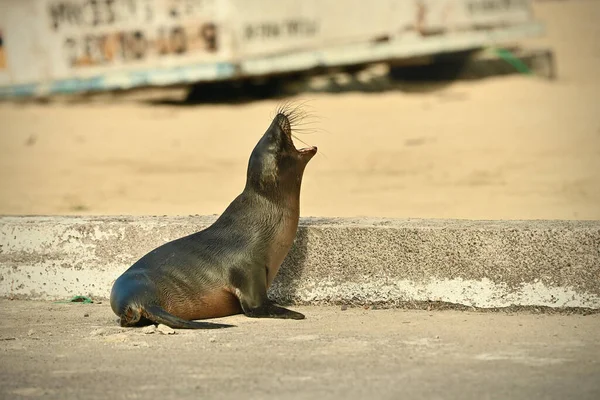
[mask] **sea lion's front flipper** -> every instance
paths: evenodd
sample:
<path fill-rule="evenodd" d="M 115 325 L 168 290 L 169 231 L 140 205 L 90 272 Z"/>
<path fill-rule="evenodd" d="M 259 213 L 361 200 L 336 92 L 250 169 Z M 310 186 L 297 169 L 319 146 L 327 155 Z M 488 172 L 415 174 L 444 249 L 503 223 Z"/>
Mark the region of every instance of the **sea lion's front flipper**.
<path fill-rule="evenodd" d="M 256 318 L 270 318 L 293 319 L 299 320 L 306 318 L 303 314 L 278 306 L 268 299 L 267 294 L 267 286 L 266 271 L 263 267 L 255 266 L 242 272 L 239 270 L 232 271 L 232 278 L 235 289 L 235 294 L 239 300 L 243 311 L 246 316 Z"/>
<path fill-rule="evenodd" d="M 260 318 L 270 318 L 293 319 L 300 320 L 306 317 L 302 314 L 276 305 L 271 301 L 267 299 L 266 303 L 259 307 L 253 309 L 247 310 L 249 311 L 244 310 L 245 315 L 249 317 Z"/>

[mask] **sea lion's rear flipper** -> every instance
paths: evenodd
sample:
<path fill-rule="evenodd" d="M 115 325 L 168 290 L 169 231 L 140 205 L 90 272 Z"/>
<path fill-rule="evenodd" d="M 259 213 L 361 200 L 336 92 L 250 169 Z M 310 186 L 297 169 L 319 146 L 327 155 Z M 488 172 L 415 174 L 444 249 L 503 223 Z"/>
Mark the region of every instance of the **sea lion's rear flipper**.
<path fill-rule="evenodd" d="M 234 327 L 234 325 L 203 322 L 198 322 L 185 320 L 169 313 L 159 306 L 157 304 L 152 306 L 144 307 L 142 313 L 145 318 L 154 322 L 166 325 L 174 329 L 217 329 L 230 327 Z"/>

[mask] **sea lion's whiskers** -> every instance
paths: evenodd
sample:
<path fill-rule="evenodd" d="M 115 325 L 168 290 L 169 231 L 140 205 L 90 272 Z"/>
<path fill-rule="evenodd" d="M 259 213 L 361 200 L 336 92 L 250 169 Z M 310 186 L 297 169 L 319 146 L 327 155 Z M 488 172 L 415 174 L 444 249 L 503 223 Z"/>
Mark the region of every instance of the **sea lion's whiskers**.
<path fill-rule="evenodd" d="M 292 134 L 293 139 L 297 140 L 302 143 L 308 147 L 312 147 L 313 146 L 303 141 L 296 136 Z"/>

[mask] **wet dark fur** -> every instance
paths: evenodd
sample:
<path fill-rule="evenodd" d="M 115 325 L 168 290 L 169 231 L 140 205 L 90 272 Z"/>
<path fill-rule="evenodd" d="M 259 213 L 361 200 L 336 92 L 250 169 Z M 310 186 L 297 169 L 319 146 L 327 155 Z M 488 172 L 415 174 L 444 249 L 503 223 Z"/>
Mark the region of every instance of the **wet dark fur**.
<path fill-rule="evenodd" d="M 145 255 L 120 276 L 114 283 L 111 294 L 111 307 L 120 318 L 121 326 L 138 326 L 161 322 L 174 328 L 222 328 L 230 325 L 191 321 L 197 319 L 226 316 L 242 312 L 249 317 L 266 317 L 300 319 L 305 317 L 301 314 L 275 305 L 267 297 L 267 290 L 293 241 L 298 224 L 300 187 L 305 166 L 317 151 L 315 146 L 297 151 L 292 140 L 292 127 L 299 114 L 289 107 L 280 108 L 271 124 L 254 149 L 249 160 L 246 185 L 243 191 L 227 208 L 214 224 L 204 230 L 167 243 Z"/>

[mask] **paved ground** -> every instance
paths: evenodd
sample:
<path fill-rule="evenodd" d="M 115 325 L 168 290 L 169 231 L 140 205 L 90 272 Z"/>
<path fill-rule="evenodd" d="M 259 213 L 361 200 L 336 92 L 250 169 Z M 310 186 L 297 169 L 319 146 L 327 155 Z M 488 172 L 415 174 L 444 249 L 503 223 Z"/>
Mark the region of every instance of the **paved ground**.
<path fill-rule="evenodd" d="M 181 399 L 214 398 L 249 399 L 267 398 L 288 399 L 366 398 L 393 399 L 600 399 L 600 315 L 547 315 L 437 311 L 375 310 L 310 307 L 294 307 L 308 316 L 304 321 L 259 320 L 238 316 L 221 319 L 237 326 L 226 330 L 178 331 L 173 335 L 145 334 L 139 329 L 121 329 L 107 304 L 66 304 L 0 300 L 0 398 L 106 399 L 111 398 L 174 398 Z"/>

